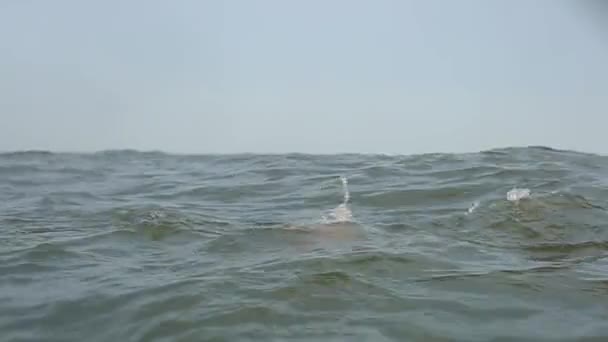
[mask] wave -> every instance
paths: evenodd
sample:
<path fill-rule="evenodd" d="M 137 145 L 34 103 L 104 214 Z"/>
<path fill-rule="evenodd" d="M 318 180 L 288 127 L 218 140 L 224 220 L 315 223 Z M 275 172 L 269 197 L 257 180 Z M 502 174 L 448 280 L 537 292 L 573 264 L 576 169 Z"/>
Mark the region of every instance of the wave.
<path fill-rule="evenodd" d="M 277 153 L 250 152 L 228 153 L 214 153 L 210 152 L 198 153 L 178 153 L 170 152 L 159 149 L 148 150 L 132 148 L 116 149 L 108 149 L 85 152 L 72 152 L 37 149 L 6 151 L 0 152 L 0 156 L 43 156 L 67 154 L 92 155 L 112 155 L 129 154 L 134 155 L 139 154 L 143 155 L 190 156 L 232 157 L 246 159 L 253 157 L 281 157 L 298 160 L 303 159 L 315 160 L 319 158 L 333 158 L 338 156 L 358 158 L 360 156 L 386 158 L 390 159 L 395 157 L 402 156 L 419 157 L 437 159 L 441 159 L 452 156 L 465 155 L 469 155 L 477 153 L 484 154 L 493 154 L 508 155 L 513 153 L 526 152 L 533 152 L 598 156 L 600 155 L 579 150 L 559 148 L 545 145 L 528 145 L 526 146 L 512 146 L 496 147 L 478 151 L 473 151 L 460 153 L 430 152 L 415 154 L 386 153 L 374 152 L 357 153 L 353 152 L 333 153 L 317 153 L 299 152 Z"/>
<path fill-rule="evenodd" d="M 450 321 L 464 327 L 456 338 L 465 341 L 471 328 L 482 327 L 490 340 L 497 323 L 515 323 L 530 336 L 547 337 L 535 327 L 555 320 L 550 307 L 567 308 L 563 322 L 602 313 L 597 298 L 606 294 L 605 277 L 608 234 L 606 158 L 540 147 L 527 147 L 463 154 L 385 155 L 342 154 L 326 155 L 299 154 L 181 155 L 130 150 L 103 151 L 97 154 L 23 154 L 0 159 L 0 266 L 2 293 L 0 299 L 1 331 L 10 338 L 44 339 L 42 331 L 64 341 L 92 334 L 103 340 L 190 339 L 202 336 L 233 340 L 243 336 L 265 340 L 303 336 L 326 340 L 353 332 L 352 327 L 370 327 L 369 339 L 420 339 L 460 332 L 440 326 Z M 513 189 L 526 189 L 524 197 L 507 195 Z M 42 327 L 41 332 L 31 331 L 32 326 Z M 604 324 L 598 315 L 593 324 Z M 540 324 L 527 325 L 529 318 Z"/>
<path fill-rule="evenodd" d="M 169 156 L 173 154 L 165 152 L 158 150 L 147 150 L 125 149 L 117 149 L 115 150 L 104 150 L 91 153 L 92 155 L 99 156 L 115 157 L 122 156 L 135 156 L 154 157 L 158 157 Z"/>
<path fill-rule="evenodd" d="M 46 150 L 23 150 L 23 151 L 1 152 L 0 153 L 0 158 L 4 157 L 8 158 L 15 157 L 47 157 L 51 156 L 56 155 L 56 153 Z"/>

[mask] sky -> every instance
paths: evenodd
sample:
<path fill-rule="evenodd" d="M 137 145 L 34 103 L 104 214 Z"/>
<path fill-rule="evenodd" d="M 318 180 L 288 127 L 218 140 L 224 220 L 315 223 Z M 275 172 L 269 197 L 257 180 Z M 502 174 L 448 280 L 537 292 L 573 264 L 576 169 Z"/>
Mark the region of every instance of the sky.
<path fill-rule="evenodd" d="M 37 150 L 86 152 L 113 149 L 153 150 L 177 153 L 337 153 L 341 152 L 407 154 L 442 152 L 471 152 L 502 147 L 538 145 L 603 154 L 608 153 L 608 23 L 606 8 L 593 1 L 526 0 L 462 1 L 313 0 L 299 1 L 271 0 L 82 1 L 0 0 L 0 151 Z"/>

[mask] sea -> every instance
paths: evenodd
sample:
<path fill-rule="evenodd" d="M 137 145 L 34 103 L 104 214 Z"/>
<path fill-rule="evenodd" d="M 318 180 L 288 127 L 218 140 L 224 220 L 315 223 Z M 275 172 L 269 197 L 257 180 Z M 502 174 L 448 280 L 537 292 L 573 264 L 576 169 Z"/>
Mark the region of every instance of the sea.
<path fill-rule="evenodd" d="M 122 150 L 87 153 L 16 152 L 0 154 L 0 341 L 159 341 L 608 341 L 608 156 L 533 146 L 495 149 L 477 153 L 404 155 L 360 154 L 311 155 L 307 154 L 276 154 L 188 155 Z"/>

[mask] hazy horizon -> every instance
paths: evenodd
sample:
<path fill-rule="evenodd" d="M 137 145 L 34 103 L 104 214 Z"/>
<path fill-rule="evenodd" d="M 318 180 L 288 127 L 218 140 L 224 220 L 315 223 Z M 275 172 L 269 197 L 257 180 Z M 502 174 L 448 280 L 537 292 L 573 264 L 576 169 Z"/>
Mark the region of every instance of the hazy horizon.
<path fill-rule="evenodd" d="M 245 151 L 237 152 L 186 152 L 170 151 L 158 149 L 152 149 L 148 150 L 127 148 L 115 149 L 85 150 L 87 151 L 69 150 L 49 150 L 35 149 L 13 150 L 0 150 L 0 155 L 5 155 L 27 153 L 44 153 L 74 155 L 91 155 L 103 153 L 111 153 L 115 152 L 120 153 L 124 152 L 128 153 L 130 152 L 147 154 L 148 153 L 156 153 L 175 156 L 236 156 L 240 155 L 275 156 L 300 155 L 321 156 L 355 155 L 402 156 L 418 156 L 438 154 L 447 154 L 462 155 L 498 151 L 532 149 L 546 149 L 557 152 L 562 152 L 595 155 L 601 157 L 608 156 L 608 154 L 569 149 L 562 149 L 549 146 L 536 145 L 520 146 L 512 146 L 492 147 L 485 149 L 453 152 L 449 151 L 432 151 L 416 153 L 367 152 L 342 152 L 338 151 L 332 152 L 252 152 Z"/>
<path fill-rule="evenodd" d="M 585 7 L 593 2 L 539 1 L 471 1 L 348 1 L 289 3 L 276 0 L 246 1 L 184 1 L 82 2 L 62 0 L 53 2 L 9 1 L 0 4 L 0 37 L 3 43 L 0 58 L 0 151 L 44 150 L 58 152 L 92 152 L 108 150 L 158 151 L 183 154 L 286 153 L 326 154 L 349 153 L 421 154 L 474 152 L 511 147 L 537 146 L 599 154 L 607 154 L 608 51 L 605 6 Z"/>

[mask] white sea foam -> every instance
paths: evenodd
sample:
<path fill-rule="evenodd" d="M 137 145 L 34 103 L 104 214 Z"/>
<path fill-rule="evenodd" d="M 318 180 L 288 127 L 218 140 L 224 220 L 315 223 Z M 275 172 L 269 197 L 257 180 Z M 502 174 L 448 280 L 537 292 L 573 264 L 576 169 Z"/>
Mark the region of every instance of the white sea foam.
<path fill-rule="evenodd" d="M 531 197 L 530 196 L 531 192 L 529 189 L 523 188 L 514 188 L 507 193 L 507 200 L 509 201 L 516 202 L 523 199 Z"/>

